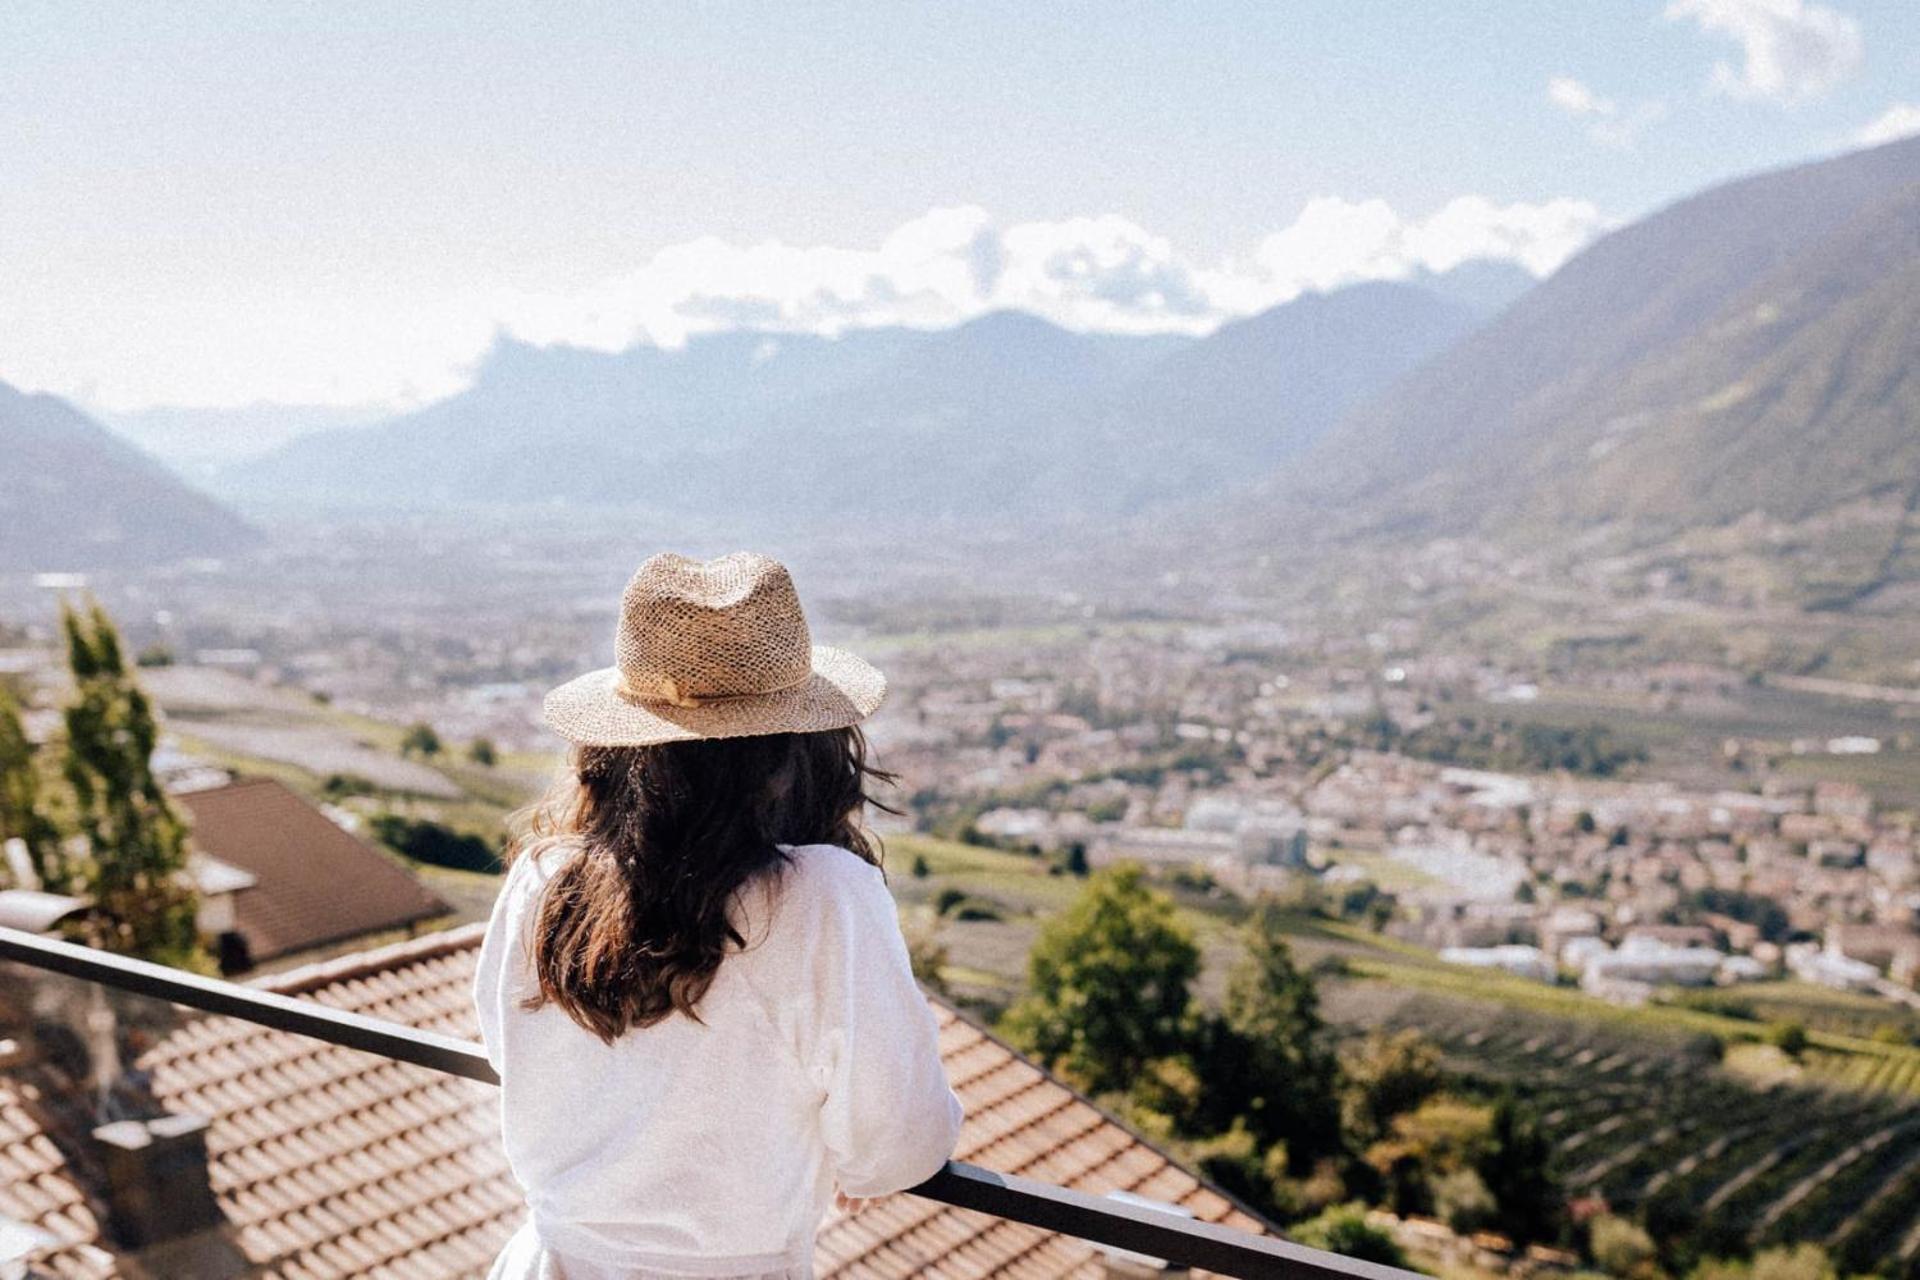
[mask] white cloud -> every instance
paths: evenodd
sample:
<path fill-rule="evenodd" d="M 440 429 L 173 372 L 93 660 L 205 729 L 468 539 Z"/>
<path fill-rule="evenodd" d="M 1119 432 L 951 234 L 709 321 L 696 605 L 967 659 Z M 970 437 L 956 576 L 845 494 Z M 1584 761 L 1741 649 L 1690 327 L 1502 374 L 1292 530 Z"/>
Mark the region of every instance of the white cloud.
<path fill-rule="evenodd" d="M 1617 105 L 1612 100 L 1601 97 L 1579 80 L 1565 76 L 1555 76 L 1548 81 L 1547 98 L 1554 105 L 1575 116 L 1611 116 L 1617 113 Z"/>
<path fill-rule="evenodd" d="M 1642 102 L 1626 108 L 1613 99 L 1601 96 L 1581 81 L 1566 75 L 1549 78 L 1546 97 L 1550 103 L 1571 116 L 1585 121 L 1587 135 L 1596 143 L 1614 150 L 1629 151 L 1635 149 L 1641 132 L 1666 116 L 1666 105 L 1658 100 Z"/>
<path fill-rule="evenodd" d="M 1894 104 L 1855 133 L 1852 140 L 1859 147 L 1872 147 L 1903 138 L 1920 134 L 1920 104 L 1902 102 Z"/>
<path fill-rule="evenodd" d="M 1591 202 L 1569 199 L 1503 205 L 1467 195 L 1419 219 L 1403 217 L 1383 201 L 1310 200 L 1291 225 L 1262 239 L 1248 258 L 1201 264 L 1165 239 L 1116 214 L 997 226 L 979 207 L 939 209 L 903 225 L 873 250 L 791 247 L 775 242 L 740 247 L 710 238 L 663 250 L 637 271 L 574 296 L 502 297 L 496 310 L 503 327 L 524 340 L 615 349 L 639 340 L 675 346 L 692 333 L 745 327 L 828 333 L 882 324 L 944 325 L 995 309 L 1023 309 L 1075 330 L 1203 333 L 1228 320 L 1312 291 L 1361 280 L 1405 278 L 1421 270 L 1443 271 L 1475 257 L 1515 261 L 1538 276 L 1550 272 L 1607 225 Z"/>
<path fill-rule="evenodd" d="M 534 343 L 616 350 L 644 342 L 674 347 L 696 333 L 738 329 L 824 333 L 881 325 L 946 326 L 995 309 L 1020 309 L 1081 331 L 1198 333 L 1308 292 L 1363 280 L 1400 279 L 1481 258 L 1516 262 L 1537 276 L 1550 272 L 1608 225 L 1590 202 L 1566 198 L 1510 205 L 1465 195 L 1421 216 L 1405 216 L 1381 200 L 1312 199 L 1291 223 L 1259 240 L 1243 255 L 1204 262 L 1120 214 L 1001 225 L 977 205 L 935 209 L 900 226 L 874 247 L 796 246 L 774 241 L 741 245 L 710 236 L 663 248 L 630 272 L 569 292 L 502 291 L 409 303 L 396 298 L 371 313 L 345 303 L 236 317 L 171 327 L 181 338 L 149 382 L 131 367 L 94 387 L 96 401 L 121 410 L 156 403 L 215 405 L 276 401 L 416 403 L 463 387 L 497 331 Z"/>
<path fill-rule="evenodd" d="M 1664 13 L 1669 20 L 1691 19 L 1706 32 L 1731 38 L 1741 45 L 1742 61 L 1738 67 L 1727 61 L 1716 63 L 1710 80 L 1714 88 L 1732 96 L 1792 103 L 1819 96 L 1847 79 L 1862 63 L 1864 49 L 1859 25 L 1853 18 L 1837 10 L 1806 0 L 1670 0 Z"/>

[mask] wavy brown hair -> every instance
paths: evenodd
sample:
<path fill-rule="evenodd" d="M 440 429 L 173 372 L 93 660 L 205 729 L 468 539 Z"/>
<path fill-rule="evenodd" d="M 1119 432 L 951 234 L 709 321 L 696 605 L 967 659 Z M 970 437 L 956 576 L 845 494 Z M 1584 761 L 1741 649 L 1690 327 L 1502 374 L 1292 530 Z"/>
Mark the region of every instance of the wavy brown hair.
<path fill-rule="evenodd" d="M 510 862 L 559 840 L 575 846 L 550 881 L 538 908 L 531 955 L 540 993 L 525 1002 L 531 1010 L 553 1003 L 608 1044 L 632 1028 L 652 1026 L 677 1011 L 698 1020 L 697 1008 L 730 948 L 743 947 L 736 897 L 752 880 L 779 873 L 788 860 L 778 845 L 836 844 L 880 866 L 882 846 L 861 824 L 866 804 L 894 813 L 870 795 L 875 783 L 892 784 L 894 776 L 869 764 L 865 735 L 856 726 L 832 731 L 676 742 L 644 747 L 580 747 L 574 752 L 572 778 L 536 807 L 507 854 Z"/>

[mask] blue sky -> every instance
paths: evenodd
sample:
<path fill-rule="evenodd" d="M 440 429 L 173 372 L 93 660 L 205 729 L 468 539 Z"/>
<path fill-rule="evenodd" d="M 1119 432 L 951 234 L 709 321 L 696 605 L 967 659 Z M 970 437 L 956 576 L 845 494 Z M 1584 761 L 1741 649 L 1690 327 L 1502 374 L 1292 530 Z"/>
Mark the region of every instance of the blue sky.
<path fill-rule="evenodd" d="M 1593 234 L 1723 178 L 1920 128 L 1920 7 L 1909 0 L 1491 0 L 1476 4 L 1344 3 L 504 4 L 39 4 L 0 9 L 0 378 L 105 404 L 410 401 L 451 390 L 497 331 L 611 347 L 742 322 L 827 330 L 871 322 L 942 323 L 997 305 L 1022 306 L 1079 327 L 1196 330 L 1311 288 L 1492 254 L 1545 271 Z"/>

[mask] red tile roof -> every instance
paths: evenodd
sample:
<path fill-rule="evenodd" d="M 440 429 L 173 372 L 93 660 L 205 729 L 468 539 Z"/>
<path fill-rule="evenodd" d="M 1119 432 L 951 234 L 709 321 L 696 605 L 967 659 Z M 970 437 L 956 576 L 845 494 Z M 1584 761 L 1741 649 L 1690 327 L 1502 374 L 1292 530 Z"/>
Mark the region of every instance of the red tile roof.
<path fill-rule="evenodd" d="M 375 933 L 398 929 L 448 914 L 451 908 L 387 855 L 339 827 L 300 796 L 272 779 L 247 779 L 214 789 L 183 793 L 176 798 L 190 813 L 192 842 L 206 854 L 253 874 L 259 883 L 238 893 L 234 901 L 237 928 L 247 942 L 251 959 L 257 963 Z"/>
<path fill-rule="evenodd" d="M 227 1018 L 203 1018 L 166 1037 L 143 1061 L 168 1108 L 206 1115 L 213 1187 L 258 1275 L 298 1280 L 364 1276 L 423 1278 L 480 1276 L 521 1217 L 521 1202 L 498 1142 L 495 1092 L 489 1087 Z M 968 1113 L 958 1156 L 975 1163 L 1100 1193 L 1118 1188 L 1186 1205 L 1200 1218 L 1260 1230 L 1259 1223 L 1092 1105 L 947 1007 L 937 1003 L 943 1057 Z M 1040 1230 L 899 1195 L 850 1218 L 830 1218 L 819 1236 L 817 1271 L 823 1277 L 1092 1277 L 1100 1274 L 1093 1246 Z M 474 1036 L 468 991 L 481 927 L 469 926 L 278 975 L 260 985 L 335 1006 L 459 1036 Z M 69 1240 L 98 1239 L 93 1219 L 76 1215 L 56 1232 Z M 45 1172 L 0 1164 L 0 1188 L 30 1182 Z M 14 1143 L 35 1143 L 30 1123 Z"/>

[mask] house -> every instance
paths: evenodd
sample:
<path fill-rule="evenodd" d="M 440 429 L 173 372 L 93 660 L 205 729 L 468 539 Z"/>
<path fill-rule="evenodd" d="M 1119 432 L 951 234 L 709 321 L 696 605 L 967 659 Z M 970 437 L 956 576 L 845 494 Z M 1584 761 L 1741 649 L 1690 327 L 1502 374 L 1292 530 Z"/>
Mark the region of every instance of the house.
<path fill-rule="evenodd" d="M 185 1121 L 113 1150 L 116 1160 L 164 1162 L 170 1170 L 162 1195 L 151 1178 L 113 1181 L 97 1156 L 98 1134 L 62 1132 L 61 1075 L 51 1059 L 0 1058 L 0 1220 L 39 1241 L 30 1258 L 42 1274 L 79 1280 L 133 1272 L 129 1252 L 158 1275 L 270 1275 L 296 1280 L 375 1276 L 446 1278 L 479 1276 L 525 1213 L 497 1133 L 497 1094 L 488 1086 L 228 1018 L 202 1016 L 159 1037 L 134 1063 L 167 1111 L 205 1120 L 200 1130 Z M 1099 1194 L 1123 1191 L 1184 1208 L 1200 1220 L 1260 1231 L 1264 1223 L 955 1010 L 935 1000 L 942 1059 L 967 1112 L 958 1157 L 985 1166 Z M 872 1205 L 855 1218 L 831 1216 L 818 1235 L 817 1274 L 824 1278 L 1098 1276 L 1099 1252 L 1086 1242 L 916 1198 L 896 1195 Z M 275 975 L 259 986 L 359 1013 L 467 1038 L 475 1034 L 469 992 L 482 926 L 469 925 Z M 149 1235 L 142 1250 L 124 1244 L 130 1227 Z"/>
<path fill-rule="evenodd" d="M 409 929 L 450 913 L 451 908 L 390 856 L 340 828 L 306 800 L 275 780 L 255 778 L 173 796 L 191 818 L 190 841 L 198 855 L 251 877 L 252 883 L 233 892 L 228 927 L 216 931 L 222 967 L 228 973 L 373 935 Z"/>

